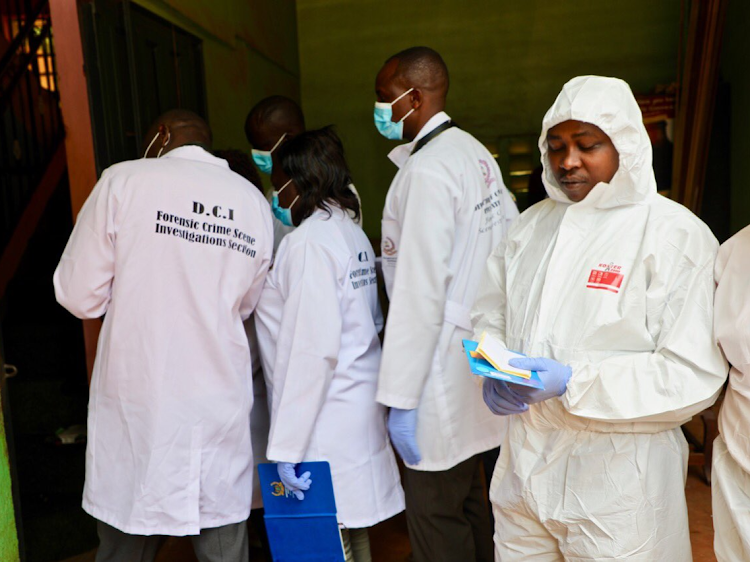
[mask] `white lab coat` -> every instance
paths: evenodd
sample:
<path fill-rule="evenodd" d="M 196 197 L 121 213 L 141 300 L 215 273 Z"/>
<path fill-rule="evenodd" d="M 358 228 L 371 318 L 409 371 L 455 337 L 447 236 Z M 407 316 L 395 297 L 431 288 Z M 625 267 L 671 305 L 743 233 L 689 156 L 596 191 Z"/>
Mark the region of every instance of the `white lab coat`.
<path fill-rule="evenodd" d="M 107 168 L 82 209 L 53 279 L 57 300 L 78 318 L 97 318 L 106 313 L 99 340 L 90 392 L 84 509 L 95 518 L 132 535 L 185 535 L 247 519 L 250 510 L 253 466 L 249 417 L 252 404 L 251 362 L 242 320 L 250 315 L 258 299 L 271 258 L 272 231 L 270 210 L 262 195 L 244 179 L 229 171 L 227 163 L 196 146 L 183 146 L 159 158 L 126 162 Z"/>
<path fill-rule="evenodd" d="M 276 253 L 280 244 L 284 237 L 296 228 L 293 226 L 287 226 L 275 217 L 273 217 L 274 243 L 274 254 Z M 360 211 L 359 216 L 355 221 L 359 226 L 363 227 L 363 213 L 360 195 L 359 194 L 354 184 L 349 184 L 349 187 L 354 194 L 358 201 L 360 206 Z M 266 195 L 267 200 L 271 203 L 273 191 L 269 191 Z M 349 215 L 353 215 L 351 211 Z"/>
<path fill-rule="evenodd" d="M 470 373 L 460 340 L 471 337 L 470 309 L 487 258 L 504 236 L 511 222 L 518 214 L 514 201 L 505 186 L 497 164 L 486 148 L 469 134 L 457 128 L 448 129 L 432 139 L 418 153 L 409 156 L 416 142 L 450 118 L 442 111 L 427 122 L 413 142 L 397 147 L 389 156 L 400 168 L 389 189 L 383 214 L 382 241 L 383 274 L 390 302 L 377 398 L 383 405 L 405 409 L 418 408 L 417 442 L 423 460 L 412 469 L 430 471 L 444 471 L 475 455 L 499 446 L 506 420 L 491 415 L 482 402 L 481 390 Z"/>
<path fill-rule="evenodd" d="M 378 301 L 373 249 L 363 231 L 339 208 L 332 205 L 330 219 L 326 211 L 317 210 L 282 242 L 256 311 L 256 324 L 268 390 L 272 395 L 271 424 L 267 457 L 274 461 L 294 462 L 326 460 L 330 463 L 340 523 L 349 528 L 369 527 L 404 510 L 404 500 L 395 458 L 387 438 L 385 408 L 375 401 L 376 382 L 380 360 L 380 343 L 378 334 L 383 325 Z"/>
<path fill-rule="evenodd" d="M 573 367 L 565 395 L 530 406 L 524 415 L 509 416 L 510 424 L 492 482 L 491 497 L 496 514 L 496 558 L 523 561 L 555 552 L 568 559 L 689 560 L 691 555 L 684 491 L 687 447 L 679 426 L 715 401 L 726 375 L 726 365 L 712 335 L 713 265 L 718 243 L 705 224 L 683 207 L 657 194 L 651 159 L 651 147 L 637 103 L 626 83 L 613 78 L 581 77 L 569 81 L 545 117 L 539 142 L 544 168 L 543 180 L 550 198 L 525 211 L 511 229 L 507 240 L 492 253 L 474 310 L 475 335 L 487 329 L 510 348 L 535 357 L 548 357 Z M 570 119 L 594 123 L 611 138 L 620 156 L 620 167 L 610 183 L 597 185 L 582 202 L 573 204 L 559 188 L 547 162 L 546 133 L 552 126 Z"/>
<path fill-rule="evenodd" d="M 245 324 L 253 365 L 253 384 L 254 402 L 251 417 L 253 452 L 256 465 L 268 462 L 266 455 L 270 425 L 270 397 L 267 391 L 262 366 L 253 316 Z M 275 255 L 284 237 L 295 230 L 295 226 L 287 226 L 273 216 L 274 245 L 273 250 Z M 253 479 L 253 498 L 252 509 L 262 508 L 263 504 L 258 472 L 256 470 Z M 361 227 L 363 223 L 363 214 L 360 197 L 354 185 L 350 184 L 350 188 L 357 198 L 360 205 L 360 216 L 354 221 Z M 265 195 L 270 204 L 272 191 Z M 354 220 L 353 213 L 349 212 Z"/>
<path fill-rule="evenodd" d="M 714 329 L 716 337 L 732 367 L 729 376 L 729 384 L 723 402 L 719 418 L 720 437 L 716 440 L 713 451 L 712 487 L 716 556 L 721 561 L 750 560 L 750 380 L 750 272 L 750 227 L 746 227 L 722 245 L 715 265 L 715 278 L 717 285 L 715 300 Z"/>

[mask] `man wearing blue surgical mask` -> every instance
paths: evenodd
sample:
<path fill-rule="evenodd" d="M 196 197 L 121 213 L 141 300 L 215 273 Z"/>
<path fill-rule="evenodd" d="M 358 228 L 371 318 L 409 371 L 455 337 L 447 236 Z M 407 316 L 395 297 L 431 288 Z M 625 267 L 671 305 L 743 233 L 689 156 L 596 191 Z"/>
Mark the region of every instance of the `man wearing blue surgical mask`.
<path fill-rule="evenodd" d="M 279 146 L 284 142 L 305 131 L 305 120 L 301 109 L 297 103 L 285 96 L 275 95 L 263 99 L 251 109 L 246 119 L 245 126 L 246 137 L 252 146 L 252 156 L 255 163 L 263 174 L 270 175 L 272 171 L 274 155 Z"/>
<path fill-rule="evenodd" d="M 261 172 L 273 177 L 278 147 L 306 130 L 303 112 L 299 105 L 289 98 L 279 95 L 274 95 L 263 99 L 250 110 L 245 121 L 245 131 L 247 139 L 252 146 L 252 157 Z M 281 192 L 282 186 L 275 184 L 274 191 L 268 195 L 274 211 L 274 253 L 284 236 L 293 230 L 294 226 L 286 224 L 280 217 L 287 215 L 286 210 L 279 205 L 277 194 Z M 350 188 L 360 202 L 360 215 L 354 219 L 361 227 L 363 224 L 361 202 L 355 186 L 350 184 Z"/>
<path fill-rule="evenodd" d="M 391 441 L 406 464 L 403 480 L 410 540 L 416 562 L 492 561 L 493 557 L 487 493 L 482 470 L 482 455 L 500 445 L 506 421 L 492 418 L 483 407 L 481 388 L 471 380 L 460 339 L 472 337 L 470 312 L 486 260 L 505 235 L 510 222 L 519 213 L 492 156 L 480 142 L 456 126 L 444 111 L 449 82 L 447 67 L 438 53 L 426 47 L 413 47 L 388 58 L 376 78 L 375 126 L 385 138 L 409 140 L 388 154 L 399 169 L 389 189 L 383 214 L 381 247 L 385 282 L 390 301 L 377 396 L 378 403 L 391 407 L 388 424 Z"/>

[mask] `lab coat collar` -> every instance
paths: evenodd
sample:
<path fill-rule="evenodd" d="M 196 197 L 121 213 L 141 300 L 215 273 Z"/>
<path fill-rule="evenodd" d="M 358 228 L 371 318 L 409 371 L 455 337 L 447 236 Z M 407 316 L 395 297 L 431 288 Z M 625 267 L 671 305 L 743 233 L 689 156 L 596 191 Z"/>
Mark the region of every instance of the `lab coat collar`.
<path fill-rule="evenodd" d="M 202 147 L 195 145 L 185 145 L 174 149 L 164 155 L 163 158 L 179 158 L 188 160 L 199 161 L 211 164 L 225 168 L 229 168 L 228 162 L 226 160 L 216 157 Z"/>
<path fill-rule="evenodd" d="M 416 136 L 413 141 L 398 146 L 392 150 L 388 155 L 389 159 L 399 168 L 403 167 L 417 142 L 436 128 L 450 119 L 447 113 L 440 111 L 428 120 Z"/>
<path fill-rule="evenodd" d="M 332 218 L 341 219 L 345 218 L 346 215 L 341 207 L 333 200 L 326 200 L 331 213 L 323 209 L 316 207 L 311 214 L 306 220 L 313 218 L 320 220 L 327 220 Z"/>

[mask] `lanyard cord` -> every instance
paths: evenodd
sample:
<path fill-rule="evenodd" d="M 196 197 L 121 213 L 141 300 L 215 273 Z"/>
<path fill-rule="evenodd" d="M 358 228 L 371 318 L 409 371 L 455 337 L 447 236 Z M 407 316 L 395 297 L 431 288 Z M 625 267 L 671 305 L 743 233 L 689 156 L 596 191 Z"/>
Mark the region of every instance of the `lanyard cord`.
<path fill-rule="evenodd" d="M 413 155 L 423 148 L 426 144 L 445 131 L 453 127 L 458 127 L 453 121 L 446 121 L 434 129 L 429 133 L 423 137 L 416 143 L 415 147 L 411 153 Z"/>

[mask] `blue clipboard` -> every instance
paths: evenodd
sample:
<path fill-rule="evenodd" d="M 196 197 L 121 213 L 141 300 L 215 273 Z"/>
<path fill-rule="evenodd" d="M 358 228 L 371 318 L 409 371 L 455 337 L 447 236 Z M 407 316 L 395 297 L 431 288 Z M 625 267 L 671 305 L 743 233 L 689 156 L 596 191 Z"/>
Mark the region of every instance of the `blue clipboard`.
<path fill-rule="evenodd" d="M 529 379 L 495 369 L 489 362 L 484 359 L 471 357 L 470 351 L 475 351 L 479 343 L 472 340 L 462 339 L 463 345 L 469 364 L 472 373 L 476 375 L 501 380 L 510 384 L 514 384 L 543 390 L 544 386 L 536 371 L 532 371 Z"/>
<path fill-rule="evenodd" d="M 308 470 L 311 474 L 312 485 L 305 493 L 304 500 L 299 500 L 285 489 L 278 476 L 277 463 L 262 463 L 257 466 L 265 512 L 264 516 L 269 543 L 274 562 L 345 562 L 338 521 L 329 462 L 304 462 L 295 467 L 298 475 Z"/>

